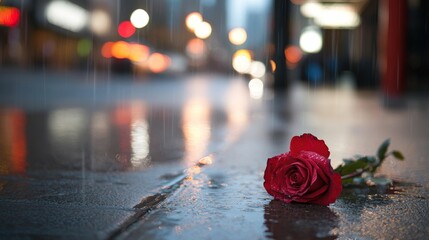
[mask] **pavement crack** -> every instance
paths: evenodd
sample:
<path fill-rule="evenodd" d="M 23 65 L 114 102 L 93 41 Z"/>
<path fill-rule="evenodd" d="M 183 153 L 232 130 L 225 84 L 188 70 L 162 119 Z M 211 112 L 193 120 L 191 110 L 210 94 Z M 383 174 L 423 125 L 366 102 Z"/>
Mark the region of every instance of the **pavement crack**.
<path fill-rule="evenodd" d="M 200 173 L 202 167 L 212 164 L 213 160 L 213 155 L 211 154 L 202 158 L 193 166 L 185 170 L 180 174 L 179 174 L 173 179 L 168 183 L 162 187 L 154 194 L 146 197 L 142 199 L 140 203 L 136 204 L 133 208 L 136 212 L 134 215 L 129 218 L 116 229 L 112 231 L 108 239 L 115 239 L 120 238 L 121 235 L 127 232 L 127 231 L 131 226 L 139 221 L 149 213 L 155 209 L 182 186 L 185 181 L 195 175 Z"/>

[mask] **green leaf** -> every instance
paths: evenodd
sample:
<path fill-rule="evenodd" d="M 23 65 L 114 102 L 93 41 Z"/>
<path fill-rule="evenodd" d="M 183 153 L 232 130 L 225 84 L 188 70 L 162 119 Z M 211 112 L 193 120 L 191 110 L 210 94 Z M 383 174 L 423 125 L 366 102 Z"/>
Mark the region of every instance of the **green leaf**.
<path fill-rule="evenodd" d="M 355 161 L 354 159 L 348 158 L 347 159 L 343 159 L 343 161 L 345 164 L 349 164 Z"/>
<path fill-rule="evenodd" d="M 352 184 L 353 183 L 353 179 L 351 178 L 347 179 L 343 179 L 342 181 L 342 184 L 345 185 Z"/>
<path fill-rule="evenodd" d="M 377 151 L 377 156 L 380 160 L 381 161 L 386 158 L 386 153 L 388 148 L 390 144 L 390 139 L 386 139 L 379 147 Z"/>
<path fill-rule="evenodd" d="M 341 165 L 334 170 L 339 173 L 343 176 L 356 172 L 359 169 L 363 169 L 367 167 L 368 163 L 368 161 L 366 157 L 365 157 L 354 161 L 345 163 L 342 165 Z"/>
<path fill-rule="evenodd" d="M 379 162 L 379 160 L 374 156 L 369 156 L 367 157 L 368 163 L 374 164 L 372 165 L 377 165 Z"/>
<path fill-rule="evenodd" d="M 402 153 L 396 150 L 395 149 L 392 153 L 395 158 L 399 160 L 404 160 L 404 157 Z"/>

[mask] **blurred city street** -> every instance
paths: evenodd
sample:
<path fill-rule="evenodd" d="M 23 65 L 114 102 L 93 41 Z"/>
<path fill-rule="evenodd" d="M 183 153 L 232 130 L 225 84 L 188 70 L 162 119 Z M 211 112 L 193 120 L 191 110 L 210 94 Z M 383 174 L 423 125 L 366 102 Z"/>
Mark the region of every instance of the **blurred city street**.
<path fill-rule="evenodd" d="M 429 239 L 429 1 L 407 0 L 135 0 L 0 0 L 0 239 L 420 239 Z M 390 138 L 390 156 L 383 162 L 384 153 L 357 163 L 350 172 L 352 185 L 346 186 L 335 203 L 325 206 L 280 202 L 267 193 L 264 187 L 264 171 L 269 158 L 289 151 L 291 138 L 308 132 L 325 141 L 329 148 L 332 167 L 342 166 L 343 159 L 375 155 L 381 143 Z M 313 176 L 311 183 L 316 185 L 310 194 L 327 189 Z"/>
<path fill-rule="evenodd" d="M 43 87 L 43 82 L 53 83 L 57 75 L 51 74 L 21 72 L 8 75 L 8 71 L 3 71 L 1 85 L 8 84 L 9 91 L 0 94 L 2 159 L 1 166 L 0 234 L 2 238 L 21 239 L 31 238 L 100 239 L 112 238 L 125 239 L 189 239 L 240 238 L 244 239 L 285 238 L 358 238 L 373 239 L 384 238 L 421 239 L 428 235 L 428 206 L 429 168 L 427 163 L 429 106 L 429 99 L 409 96 L 399 108 L 384 108 L 377 91 L 354 91 L 346 83 L 340 88 L 311 89 L 300 84 L 294 85 L 289 94 L 275 94 L 268 91 L 263 99 L 251 99 L 246 79 L 223 75 L 195 74 L 176 79 L 160 78 L 141 83 L 131 81 L 133 76 L 112 76 L 109 83 L 96 78 L 87 81 L 64 79 Z M 385 138 L 391 138 L 394 148 L 401 149 L 406 157 L 405 162 L 387 161 L 381 173 L 403 183 L 390 188 L 346 189 L 336 203 L 328 207 L 294 204 L 289 206 L 273 200 L 263 189 L 263 173 L 267 158 L 288 151 L 290 138 L 305 132 L 310 132 L 325 140 L 330 148 L 333 166 L 338 165 L 342 159 L 357 154 L 371 154 Z M 70 74 L 64 78 L 82 77 L 78 74 Z"/>

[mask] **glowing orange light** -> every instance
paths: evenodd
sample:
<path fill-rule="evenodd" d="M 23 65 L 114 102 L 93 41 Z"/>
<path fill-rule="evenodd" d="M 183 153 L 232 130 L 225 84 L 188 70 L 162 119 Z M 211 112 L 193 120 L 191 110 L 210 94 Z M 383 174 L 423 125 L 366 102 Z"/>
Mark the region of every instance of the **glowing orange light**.
<path fill-rule="evenodd" d="M 272 72 L 275 72 L 276 68 L 276 62 L 274 60 L 270 60 L 270 64 L 271 66 Z"/>
<path fill-rule="evenodd" d="M 128 38 L 132 36 L 135 32 L 135 28 L 131 22 L 129 21 L 124 21 L 120 23 L 118 27 L 118 33 L 121 37 Z"/>
<path fill-rule="evenodd" d="M 111 58 L 112 56 L 112 50 L 113 42 L 107 42 L 103 44 L 101 51 L 102 56 L 106 58 Z"/>
<path fill-rule="evenodd" d="M 295 64 L 299 62 L 300 61 L 302 57 L 302 53 L 300 49 L 296 46 L 288 46 L 285 50 L 285 54 L 287 62 L 291 64 Z"/>
<path fill-rule="evenodd" d="M 138 62 L 147 60 L 149 56 L 150 52 L 149 47 L 139 44 L 130 44 L 129 49 L 129 58 L 131 61 Z"/>
<path fill-rule="evenodd" d="M 151 54 L 148 60 L 149 69 L 154 73 L 160 73 L 164 71 L 169 67 L 170 63 L 170 59 L 166 56 L 160 53 L 155 53 Z"/>
<path fill-rule="evenodd" d="M 117 41 L 119 42 L 115 42 L 112 47 L 112 56 L 116 58 L 121 59 L 128 58 L 130 53 L 128 43 L 127 43 L 123 41 Z"/>
<path fill-rule="evenodd" d="M 199 58 L 205 55 L 206 49 L 206 45 L 204 41 L 200 39 L 196 38 L 194 38 L 189 41 L 186 47 L 186 51 L 189 56 L 192 57 Z"/>
<path fill-rule="evenodd" d="M 0 5 L 0 25 L 6 26 L 9 27 L 14 27 L 18 25 L 20 18 L 20 11 L 18 8 L 12 7 L 1 7 Z"/>

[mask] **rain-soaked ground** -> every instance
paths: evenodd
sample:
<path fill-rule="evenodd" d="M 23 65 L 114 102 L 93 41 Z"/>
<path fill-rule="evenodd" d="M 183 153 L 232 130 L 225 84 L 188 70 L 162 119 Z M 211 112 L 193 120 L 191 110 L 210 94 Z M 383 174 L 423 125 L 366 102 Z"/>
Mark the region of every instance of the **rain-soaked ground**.
<path fill-rule="evenodd" d="M 410 95 L 394 108 L 385 108 L 377 91 L 356 91 L 346 85 L 335 88 L 310 89 L 301 85 L 294 85 L 287 95 L 276 95 L 266 91 L 263 100 L 250 99 L 246 80 L 237 77 L 216 75 L 198 75 L 144 79 L 138 77 L 79 73 L 16 72 L 2 70 L 0 84 L 0 238 L 13 239 L 43 238 L 84 239 L 364 239 L 427 239 L 429 235 L 429 126 L 429 99 Z M 340 164 L 341 159 L 356 154 L 373 154 L 384 139 L 390 138 L 394 148 L 402 151 L 406 158 L 403 163 L 388 159 L 380 172 L 400 182 L 390 187 L 345 189 L 337 202 L 328 207 L 300 204 L 286 204 L 273 200 L 262 187 L 266 158 L 289 150 L 290 137 L 309 131 L 325 141 L 330 149 L 333 166 Z"/>

